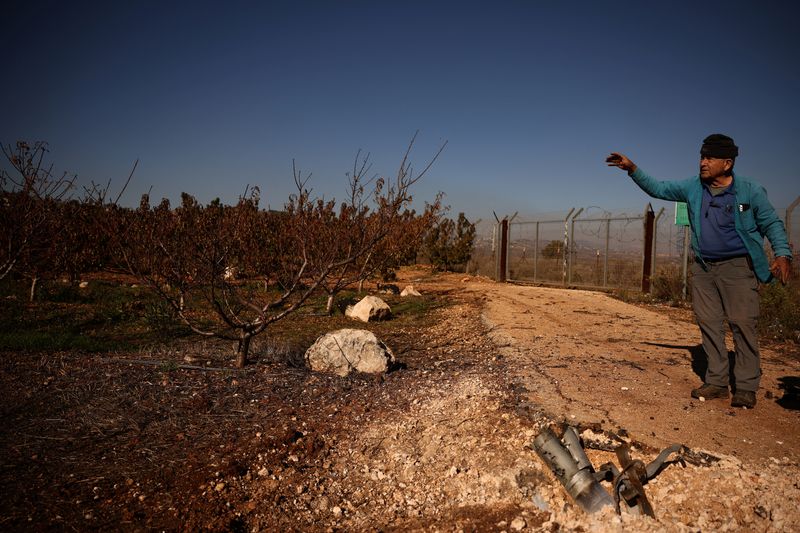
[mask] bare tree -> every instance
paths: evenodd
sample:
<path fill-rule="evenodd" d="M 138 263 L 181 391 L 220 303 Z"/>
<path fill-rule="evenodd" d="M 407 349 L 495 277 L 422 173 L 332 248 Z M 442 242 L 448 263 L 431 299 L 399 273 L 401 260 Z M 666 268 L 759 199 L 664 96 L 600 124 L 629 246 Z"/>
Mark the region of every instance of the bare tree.
<path fill-rule="evenodd" d="M 12 170 L 0 169 L 0 256 L 0 280 L 15 270 L 31 278 L 31 298 L 34 293 L 39 274 L 46 263 L 51 260 L 51 249 L 54 238 L 61 230 L 57 207 L 60 200 L 67 198 L 74 184 L 76 177 L 67 173 L 55 175 L 52 167 L 45 164 L 47 144 L 43 142 L 30 143 L 19 140 L 15 146 L 1 144 L 3 154 Z"/>
<path fill-rule="evenodd" d="M 441 205 L 441 194 L 437 195 L 436 200 L 431 204 L 427 204 L 422 215 L 417 215 L 415 211 L 405 208 L 394 214 L 391 222 L 377 210 L 370 210 L 369 201 L 375 198 L 365 194 L 365 188 L 375 182 L 375 178 L 365 179 L 369 168 L 369 154 L 360 159 L 360 152 L 356 155 L 352 174 L 348 174 L 348 201 L 341 204 L 337 218 L 327 225 L 324 238 L 315 240 L 317 244 L 343 257 L 353 255 L 353 260 L 334 268 L 320 285 L 323 291 L 327 294 L 326 313 L 331 315 L 337 293 L 357 282 L 361 290 L 361 283 L 377 273 L 383 273 L 396 267 L 402 262 L 415 255 L 414 251 L 419 247 L 421 237 L 438 216 Z M 401 167 L 399 175 L 409 175 L 408 167 Z M 384 185 L 378 184 L 379 189 Z"/>
<path fill-rule="evenodd" d="M 352 265 L 369 254 L 402 219 L 402 214 L 412 199 L 409 189 L 424 175 L 441 152 L 443 146 L 422 172 L 415 177 L 407 161 L 413 144 L 412 138 L 395 180 L 378 178 L 370 182 L 368 195 L 360 175 L 350 181 L 351 198 L 337 209 L 336 202 L 314 197 L 308 186 L 309 179 L 294 167 L 293 174 L 297 192 L 290 197 L 282 213 L 258 210 L 258 190 L 244 194 L 236 206 L 224 206 L 218 200 L 202 207 L 192 196 L 184 194 L 181 207 L 171 210 L 167 201 L 155 208 L 150 207 L 148 198 L 144 197 L 140 206 L 119 232 L 118 247 L 128 269 L 141 278 L 172 307 L 183 322 L 197 334 L 236 341 L 236 367 L 246 365 L 252 340 L 274 323 L 295 311 L 333 275 L 344 277 Z M 249 276 L 242 280 L 228 276 L 231 265 L 243 270 Z"/>

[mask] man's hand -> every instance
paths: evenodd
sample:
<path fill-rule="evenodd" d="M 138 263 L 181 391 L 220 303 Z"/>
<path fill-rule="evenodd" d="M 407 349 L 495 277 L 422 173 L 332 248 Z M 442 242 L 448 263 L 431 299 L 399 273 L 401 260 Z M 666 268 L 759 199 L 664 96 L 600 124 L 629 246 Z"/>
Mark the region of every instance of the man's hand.
<path fill-rule="evenodd" d="M 774 277 L 781 281 L 781 283 L 785 285 L 789 278 L 791 271 L 791 262 L 788 257 L 781 256 L 774 259 L 770 266 L 770 270 Z"/>
<path fill-rule="evenodd" d="M 629 174 L 635 171 L 637 167 L 632 161 L 622 154 L 613 152 L 606 158 L 606 163 L 610 166 L 614 166 L 622 169 L 629 173 Z"/>

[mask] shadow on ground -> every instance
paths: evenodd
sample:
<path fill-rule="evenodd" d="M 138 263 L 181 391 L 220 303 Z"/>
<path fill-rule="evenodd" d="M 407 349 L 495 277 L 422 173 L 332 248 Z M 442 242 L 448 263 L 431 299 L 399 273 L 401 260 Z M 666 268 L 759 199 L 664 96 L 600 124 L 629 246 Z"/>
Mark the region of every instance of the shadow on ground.
<path fill-rule="evenodd" d="M 641 344 L 677 350 L 684 350 L 688 351 L 691 358 L 691 363 L 692 371 L 702 380 L 704 380 L 708 366 L 708 360 L 702 345 L 677 345 L 662 343 L 648 342 L 644 342 Z M 733 356 L 733 352 L 729 352 L 729 358 Z"/>
<path fill-rule="evenodd" d="M 782 397 L 776 401 L 777 404 L 786 409 L 791 410 L 800 410 L 800 376 L 785 376 L 778 379 L 779 386 L 784 392 Z"/>

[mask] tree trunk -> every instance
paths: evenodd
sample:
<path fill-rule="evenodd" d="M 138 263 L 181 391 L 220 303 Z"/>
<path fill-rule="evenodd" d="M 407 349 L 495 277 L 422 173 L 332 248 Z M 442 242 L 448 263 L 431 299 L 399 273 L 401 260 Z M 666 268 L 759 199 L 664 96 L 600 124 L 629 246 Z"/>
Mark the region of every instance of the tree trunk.
<path fill-rule="evenodd" d="M 248 333 L 243 333 L 238 343 L 236 355 L 236 359 L 235 366 L 238 368 L 242 368 L 246 365 L 250 344 L 253 336 Z"/>
<path fill-rule="evenodd" d="M 329 294 L 327 299 L 326 308 L 326 314 L 330 316 L 332 313 L 333 308 L 334 300 L 335 299 L 333 294 Z"/>
<path fill-rule="evenodd" d="M 34 301 L 35 297 L 35 291 L 38 280 L 38 276 L 34 276 L 31 281 L 31 284 L 29 298 L 29 302 L 31 303 Z"/>

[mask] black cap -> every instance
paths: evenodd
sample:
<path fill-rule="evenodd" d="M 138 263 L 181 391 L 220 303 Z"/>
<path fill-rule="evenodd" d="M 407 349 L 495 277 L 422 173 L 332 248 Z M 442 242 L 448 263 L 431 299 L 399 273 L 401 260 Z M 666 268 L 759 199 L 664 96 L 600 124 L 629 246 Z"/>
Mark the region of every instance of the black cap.
<path fill-rule="evenodd" d="M 711 134 L 703 140 L 703 144 L 701 148 L 701 155 L 711 157 L 722 159 L 735 159 L 738 155 L 738 148 L 734 143 L 732 138 L 722 134 Z"/>

